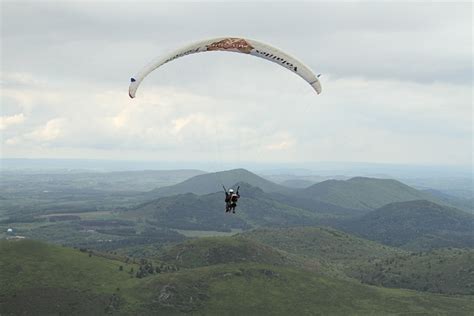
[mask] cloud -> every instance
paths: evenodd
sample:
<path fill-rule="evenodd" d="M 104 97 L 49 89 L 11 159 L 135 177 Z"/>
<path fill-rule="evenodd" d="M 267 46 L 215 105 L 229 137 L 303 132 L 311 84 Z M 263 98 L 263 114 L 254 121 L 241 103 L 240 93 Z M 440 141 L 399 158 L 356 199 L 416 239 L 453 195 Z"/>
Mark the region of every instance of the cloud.
<path fill-rule="evenodd" d="M 267 149 L 271 151 L 276 151 L 287 150 L 292 146 L 291 142 L 285 140 L 278 143 L 270 144 L 266 146 Z"/>
<path fill-rule="evenodd" d="M 43 126 L 37 129 L 26 135 L 26 139 L 27 138 L 40 143 L 52 141 L 59 138 L 63 135 L 65 127 L 67 123 L 67 120 L 63 118 L 56 118 L 51 120 L 50 120 Z"/>
<path fill-rule="evenodd" d="M 85 5 L 81 2 L 40 2 L 22 1 L 4 3 L 2 42 L 4 59 L 10 61 L 3 66 L 8 71 L 32 71 L 69 80 L 114 81 L 126 80 L 137 68 L 153 58 L 195 40 L 226 35 L 240 35 L 269 42 L 294 54 L 319 72 L 340 77 L 365 77 L 371 79 L 381 78 L 427 82 L 437 81 L 470 84 L 472 71 L 471 3 L 348 3 L 244 3 L 187 3 L 185 9 L 181 3 L 125 2 L 112 4 L 105 2 L 92 2 Z M 229 23 L 229 16 L 239 17 L 239 23 Z"/>
<path fill-rule="evenodd" d="M 20 124 L 24 122 L 25 118 L 24 114 L 22 113 L 18 114 L 17 114 L 9 116 L 1 116 L 0 119 L 0 130 L 4 130 L 8 128 L 10 126 Z"/>
<path fill-rule="evenodd" d="M 346 160 L 389 162 L 471 163 L 472 157 L 472 4 L 346 3 L 233 3 L 229 4 L 207 3 L 168 4 L 149 2 L 134 3 L 80 2 L 22 2 L 6 2 L 2 7 L 2 116 L 3 155 L 10 157 L 56 156 L 63 157 L 153 159 L 295 161 Z M 145 79 L 133 101 L 127 97 L 128 78 L 153 58 L 197 39 L 224 35 L 242 35 L 271 43 L 304 61 L 322 76 L 323 93 L 317 96 L 307 84 L 289 71 L 257 58 L 235 54 L 211 53 L 188 56 L 168 64 Z M 239 17 L 239 23 L 229 23 L 229 17 Z"/>
<path fill-rule="evenodd" d="M 24 147 L 30 147 L 32 152 L 38 152 L 38 145 L 52 149 L 69 148 L 69 152 L 95 152 L 95 155 L 120 156 L 125 152 L 131 158 L 181 159 L 271 161 L 345 160 L 349 157 L 358 161 L 402 162 L 432 160 L 447 162 L 465 163 L 471 159 L 469 147 L 472 133 L 470 98 L 470 91 L 463 86 L 440 84 L 424 84 L 385 80 L 379 80 L 324 78 L 325 92 L 318 96 L 299 78 L 289 73 L 277 71 L 269 76 L 264 72 L 253 80 L 240 81 L 237 93 L 235 89 L 236 84 L 223 73 L 215 73 L 220 88 L 214 92 L 207 90 L 205 83 L 197 83 L 190 89 L 179 88 L 179 84 L 170 86 L 150 84 L 140 88 L 140 96 L 132 100 L 126 94 L 126 89 L 112 89 L 103 91 L 80 86 L 54 91 L 56 97 L 41 106 L 33 101 L 44 102 L 43 98 L 36 99 L 38 91 L 21 89 L 11 91 L 13 95 L 22 94 L 34 103 L 29 106 L 33 109 L 41 108 L 41 114 L 28 118 L 29 125 L 15 126 L 16 130 L 6 138 L 5 153 L 25 152 Z M 41 93 L 47 95 L 53 93 L 54 87 L 47 86 Z M 447 152 L 457 152 L 448 158 Z"/>

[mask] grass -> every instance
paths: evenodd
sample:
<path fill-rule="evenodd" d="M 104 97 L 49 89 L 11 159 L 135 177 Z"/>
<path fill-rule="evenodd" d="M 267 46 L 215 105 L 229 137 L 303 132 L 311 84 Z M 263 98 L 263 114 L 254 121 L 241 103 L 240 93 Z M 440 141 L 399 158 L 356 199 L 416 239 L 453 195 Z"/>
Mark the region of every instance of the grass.
<path fill-rule="evenodd" d="M 299 227 L 295 228 L 265 229 L 259 229 L 243 233 L 242 236 L 248 238 L 302 257 L 311 258 L 315 258 L 335 264 L 349 265 L 362 260 L 372 259 L 405 253 L 404 251 L 351 235 L 331 228 L 321 227 Z"/>
<path fill-rule="evenodd" d="M 160 257 L 162 260 L 167 261 L 182 267 L 192 268 L 220 264 L 243 262 L 254 262 L 265 263 L 275 265 L 292 265 L 303 266 L 302 260 L 297 260 L 273 248 L 257 242 L 248 239 L 228 237 L 209 237 L 197 239 L 187 241 L 168 248 Z"/>
<path fill-rule="evenodd" d="M 472 315 L 474 311 L 474 300 L 472 296 L 449 296 L 405 290 L 381 288 L 362 284 L 353 280 L 344 280 L 286 265 L 275 266 L 272 262 L 258 262 L 257 251 L 267 261 L 269 255 L 260 248 L 251 248 L 248 241 L 236 238 L 220 237 L 217 242 L 229 249 L 243 250 L 247 247 L 256 259 L 243 262 L 204 262 L 206 266 L 183 269 L 177 272 L 157 274 L 141 279 L 134 278 L 126 270 L 136 265 L 127 265 L 119 261 L 96 256 L 77 250 L 29 240 L 0 242 L 0 280 L 0 314 L 104 314 L 145 315 L 156 314 L 171 315 L 180 314 L 207 315 L 361 315 L 419 314 Z M 210 238 L 205 238 L 200 249 L 213 249 L 217 243 Z M 123 271 L 118 270 L 120 265 L 124 267 Z M 243 252 L 233 251 L 238 254 Z"/>
<path fill-rule="evenodd" d="M 406 314 L 417 313 L 427 315 L 445 314 L 458 315 L 468 315 L 474 311 L 474 302 L 472 298 L 443 296 L 404 290 L 386 289 L 363 285 L 354 281 L 341 280 L 289 267 L 277 267 L 265 264 L 246 263 L 236 264 L 217 265 L 181 271 L 171 275 L 164 275 L 149 281 L 148 287 L 153 294 L 150 298 L 155 304 L 151 309 L 158 310 L 163 307 L 173 312 L 192 312 L 197 315 L 346 315 L 371 315 Z M 160 294 L 167 293 L 171 295 L 166 299 L 159 300 Z"/>
<path fill-rule="evenodd" d="M 11 293 L 22 288 L 39 287 L 48 287 L 67 288 L 72 286 L 76 289 L 81 289 L 85 290 L 92 289 L 97 292 L 113 293 L 120 286 L 134 281 L 127 272 L 133 267 L 137 269 L 137 265 L 127 264 L 119 261 L 109 260 L 95 256 L 90 256 L 85 252 L 69 248 L 51 245 L 31 240 L 22 241 L 0 241 L 0 252 L 3 259 L 0 264 L 0 274 L 2 281 L 0 291 L 3 294 Z M 123 266 L 123 271 L 119 271 L 119 266 Z"/>
<path fill-rule="evenodd" d="M 474 251 L 465 249 L 443 249 L 431 251 L 426 253 L 414 253 L 389 257 L 364 264 L 358 267 L 352 267 L 350 274 L 368 284 L 379 285 L 387 287 L 404 288 L 426 291 L 437 293 L 452 294 L 474 295 Z"/>

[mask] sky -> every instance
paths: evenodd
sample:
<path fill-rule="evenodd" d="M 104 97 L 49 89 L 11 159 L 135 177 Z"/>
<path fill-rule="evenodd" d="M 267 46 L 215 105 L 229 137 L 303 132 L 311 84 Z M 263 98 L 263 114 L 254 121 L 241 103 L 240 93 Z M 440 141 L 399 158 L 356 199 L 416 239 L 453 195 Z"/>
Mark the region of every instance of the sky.
<path fill-rule="evenodd" d="M 472 82 L 472 3 L 394 2 L 269 2 L 45 1 L 1 0 L 1 152 L 3 158 L 58 158 L 171 161 L 210 161 L 216 163 L 253 161 L 258 163 L 329 161 L 468 166 L 472 164 L 473 139 Z M 322 94 L 318 96 L 304 80 L 284 68 L 252 56 L 214 52 L 187 56 L 170 62 L 147 77 L 132 100 L 128 96 L 129 79 L 150 61 L 194 41 L 220 36 L 238 36 L 270 43 L 301 60 L 317 73 L 321 73 Z"/>

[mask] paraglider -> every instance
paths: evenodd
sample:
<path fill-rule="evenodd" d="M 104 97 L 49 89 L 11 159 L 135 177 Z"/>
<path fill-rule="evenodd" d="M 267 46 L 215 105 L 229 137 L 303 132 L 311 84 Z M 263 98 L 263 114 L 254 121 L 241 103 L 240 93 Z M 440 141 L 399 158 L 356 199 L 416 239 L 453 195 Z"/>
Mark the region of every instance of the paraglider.
<path fill-rule="evenodd" d="M 202 52 L 219 51 L 232 52 L 246 54 L 262 58 L 272 62 L 276 63 L 298 75 L 311 85 L 311 86 L 319 95 L 322 90 L 321 85 L 318 79 L 320 75 L 315 75 L 311 69 L 295 58 L 277 48 L 261 42 L 254 40 L 232 37 L 224 37 L 205 40 L 183 47 L 169 54 L 159 58 L 153 61 L 145 67 L 133 77 L 130 79 L 129 94 L 131 98 L 135 97 L 138 88 L 147 75 L 161 66 L 178 58 L 188 55 Z"/>
<path fill-rule="evenodd" d="M 225 194 L 226 209 L 226 213 L 230 213 L 232 210 L 232 213 L 235 213 L 235 210 L 237 206 L 237 202 L 240 197 L 239 191 L 240 187 L 239 185 L 235 193 L 233 189 L 230 189 L 227 192 L 227 190 L 224 185 L 223 187 Z"/>
<path fill-rule="evenodd" d="M 245 54 L 261 58 L 275 63 L 283 67 L 296 74 L 306 81 L 319 95 L 322 90 L 321 85 L 319 80 L 320 74 L 315 75 L 312 70 L 294 57 L 270 45 L 254 40 L 235 37 L 221 37 L 200 41 L 181 48 L 169 54 L 156 59 L 146 66 L 133 77 L 130 79 L 129 96 L 134 99 L 137 90 L 143 80 L 152 72 L 163 65 L 174 60 L 184 56 L 202 52 L 221 51 Z M 234 213 L 237 206 L 237 202 L 240 197 L 239 189 L 234 193 L 232 189 L 228 191 L 224 188 L 226 199 L 226 213 Z"/>

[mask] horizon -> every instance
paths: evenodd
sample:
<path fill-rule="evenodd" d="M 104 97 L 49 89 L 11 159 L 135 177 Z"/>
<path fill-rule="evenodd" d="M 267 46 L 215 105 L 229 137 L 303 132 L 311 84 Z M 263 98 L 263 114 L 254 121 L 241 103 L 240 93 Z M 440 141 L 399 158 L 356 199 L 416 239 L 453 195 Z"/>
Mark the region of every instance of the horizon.
<path fill-rule="evenodd" d="M 6 171 L 23 170 L 43 170 L 58 171 L 62 170 L 75 171 L 91 171 L 102 172 L 180 170 L 192 169 L 207 172 L 221 172 L 236 169 L 245 169 L 255 173 L 270 174 L 282 174 L 286 173 L 297 175 L 346 176 L 354 177 L 361 176 L 373 176 L 377 177 L 384 176 L 396 178 L 404 177 L 408 178 L 425 177 L 465 177 L 473 179 L 473 169 L 469 166 L 404 164 L 390 163 L 348 162 L 330 162 L 326 161 L 318 162 L 293 163 L 289 162 L 275 163 L 244 162 L 239 165 L 224 163 L 181 161 L 181 162 L 142 160 L 77 159 L 35 158 L 0 158 L 0 170 Z"/>

